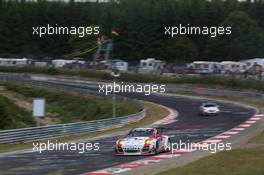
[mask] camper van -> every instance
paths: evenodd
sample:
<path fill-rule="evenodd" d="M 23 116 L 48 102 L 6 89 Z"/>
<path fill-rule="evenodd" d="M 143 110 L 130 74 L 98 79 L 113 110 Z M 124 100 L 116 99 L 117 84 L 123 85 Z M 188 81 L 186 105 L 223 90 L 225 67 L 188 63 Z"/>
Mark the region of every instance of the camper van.
<path fill-rule="evenodd" d="M 164 67 L 165 63 L 164 62 L 160 60 L 156 60 L 155 58 L 146 58 L 148 59 L 144 59 L 140 60 L 139 71 L 139 72 L 146 73 L 155 73 L 159 74 L 163 72 L 162 71 Z"/>
<path fill-rule="evenodd" d="M 242 62 L 227 61 L 223 61 L 222 63 L 221 61 L 221 73 L 224 74 L 229 73 L 227 72 L 232 73 L 244 73 L 247 69 L 247 64 Z"/>
<path fill-rule="evenodd" d="M 244 60 L 240 62 L 246 63 L 247 67 L 247 68 L 251 68 L 252 66 L 257 65 L 264 67 L 264 58 L 253 58 L 255 59 Z"/>
<path fill-rule="evenodd" d="M 196 61 L 187 65 L 187 68 L 191 69 L 195 72 L 194 73 L 202 74 L 206 74 L 215 73 L 219 72 L 220 68 L 220 63 L 216 62 L 202 61 Z"/>
<path fill-rule="evenodd" d="M 250 74 L 256 75 L 258 74 L 260 76 L 264 76 L 264 58 L 253 58 L 255 59 L 244 60 L 240 62 L 246 63 L 248 72 Z"/>
<path fill-rule="evenodd" d="M 61 68 L 66 66 L 66 65 L 70 66 L 68 65 L 75 64 L 80 64 L 84 65 L 85 63 L 85 61 L 77 60 L 70 60 L 58 59 L 56 60 L 52 60 L 52 63 L 53 67 L 57 68 Z"/>
<path fill-rule="evenodd" d="M 0 58 L 0 66 L 10 67 L 11 66 L 18 66 L 16 67 L 26 66 L 32 63 L 31 62 L 29 59 L 25 58 L 20 59 L 16 58 Z"/>

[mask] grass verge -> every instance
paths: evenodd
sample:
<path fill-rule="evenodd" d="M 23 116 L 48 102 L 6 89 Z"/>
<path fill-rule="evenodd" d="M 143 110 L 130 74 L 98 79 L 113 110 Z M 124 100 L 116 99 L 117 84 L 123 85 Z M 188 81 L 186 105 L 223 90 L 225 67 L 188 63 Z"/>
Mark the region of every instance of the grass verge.
<path fill-rule="evenodd" d="M 0 96 L 0 130 L 25 127 L 30 127 L 35 126 L 35 122 L 33 118 L 31 117 L 31 113 L 16 105 L 10 100 L 7 98 L 1 95 Z"/>
<path fill-rule="evenodd" d="M 52 118 L 56 118 L 57 124 L 67 123 L 71 122 L 86 121 L 95 120 L 108 118 L 112 117 L 112 101 L 106 98 L 93 96 L 89 95 L 81 96 L 77 94 L 58 90 L 50 90 L 22 85 L 11 83 L 4 83 L 5 88 L 10 92 L 15 93 L 21 96 L 25 99 L 25 97 L 30 104 L 33 98 L 45 98 L 47 103 L 47 112 Z M 131 114 L 138 112 L 137 107 L 129 102 L 123 101 L 117 101 L 117 116 L 123 116 Z"/>
<path fill-rule="evenodd" d="M 264 168 L 263 164 L 264 160 L 264 131 L 248 141 L 248 143 L 242 147 L 228 151 L 223 151 L 213 155 L 207 156 L 209 157 L 202 158 L 196 161 L 183 166 L 168 170 L 163 172 L 157 173 L 157 175 L 213 175 L 211 174 L 218 175 L 248 175 L 252 174 L 257 175 L 264 175 Z M 238 102 L 244 104 L 253 106 L 259 109 L 264 112 L 264 101 L 258 101 L 242 99 L 236 99 L 228 97 L 219 98 L 212 98 L 214 99 L 224 100 L 232 102 Z M 206 97 L 207 98 L 211 98 L 213 97 Z"/>
<path fill-rule="evenodd" d="M 96 132 L 77 135 L 59 138 L 57 139 L 50 139 L 55 142 L 56 140 L 59 142 L 64 142 L 81 140 L 90 139 L 100 136 L 108 134 L 112 134 L 118 132 L 126 131 L 132 128 L 138 127 L 142 127 L 153 123 L 156 121 L 161 119 L 169 114 L 169 112 L 164 108 L 158 105 L 152 103 L 146 102 L 145 101 L 145 105 L 147 112 L 146 117 L 139 121 L 131 124 L 129 124 L 119 128 Z M 8 144 L 1 144 L 0 147 L 0 153 L 18 150 L 24 149 L 28 149 L 32 148 L 32 142 L 26 142 L 28 143 Z M 45 141 L 46 140 L 42 141 L 45 142 Z"/>
<path fill-rule="evenodd" d="M 231 151 L 225 152 L 221 152 L 214 155 L 209 156 L 188 164 L 184 166 L 169 170 L 158 174 L 159 175 L 216 175 L 251 175 L 249 174 L 256 175 L 264 175 L 264 169 L 263 165 L 264 159 L 264 148 L 258 149 L 251 148 L 249 149 L 236 149 Z"/>

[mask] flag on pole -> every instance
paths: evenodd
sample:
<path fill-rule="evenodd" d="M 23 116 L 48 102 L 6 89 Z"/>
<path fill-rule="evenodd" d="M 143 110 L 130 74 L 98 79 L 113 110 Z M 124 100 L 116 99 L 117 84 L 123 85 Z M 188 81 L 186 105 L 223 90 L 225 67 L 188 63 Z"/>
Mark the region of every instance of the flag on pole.
<path fill-rule="evenodd" d="M 119 36 L 119 33 L 114 29 L 112 29 L 111 34 L 114 36 Z"/>

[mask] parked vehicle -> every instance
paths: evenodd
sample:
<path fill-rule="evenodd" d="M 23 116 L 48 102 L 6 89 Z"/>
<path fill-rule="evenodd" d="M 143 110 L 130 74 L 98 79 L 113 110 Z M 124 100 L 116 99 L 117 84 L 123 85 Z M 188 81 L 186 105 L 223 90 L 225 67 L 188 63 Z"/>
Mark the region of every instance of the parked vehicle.
<path fill-rule="evenodd" d="M 144 59 L 140 60 L 139 72 L 146 73 L 152 73 L 161 74 L 163 70 L 165 64 L 164 62 L 160 60 L 156 60 L 155 58 L 147 58 L 149 59 Z"/>
<path fill-rule="evenodd" d="M 243 73 L 247 70 L 247 66 L 246 63 L 239 62 L 229 61 L 225 61 L 221 62 L 221 72 L 222 74 L 235 73 L 239 74 Z"/>
<path fill-rule="evenodd" d="M 0 58 L 0 66 L 8 67 L 15 66 L 19 67 L 26 66 L 31 64 L 31 60 L 30 60 L 26 58 L 18 59 L 20 58 Z"/>
<path fill-rule="evenodd" d="M 218 73 L 220 70 L 220 63 L 216 62 L 202 61 L 195 61 L 195 62 L 188 64 L 187 63 L 187 68 L 191 69 L 194 73 L 203 74 Z"/>

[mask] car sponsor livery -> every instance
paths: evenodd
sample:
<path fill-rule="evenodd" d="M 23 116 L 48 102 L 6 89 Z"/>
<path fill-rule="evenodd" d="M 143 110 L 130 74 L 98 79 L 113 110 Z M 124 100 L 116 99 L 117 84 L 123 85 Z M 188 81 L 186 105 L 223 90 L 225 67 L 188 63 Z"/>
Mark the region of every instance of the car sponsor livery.
<path fill-rule="evenodd" d="M 141 155 L 156 154 L 162 152 L 170 151 L 171 142 L 170 141 L 169 137 L 161 134 L 161 130 L 156 128 L 135 128 L 130 131 L 124 138 L 120 139 L 116 142 L 115 149 L 115 153 L 118 155 Z"/>

